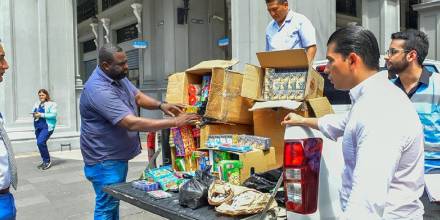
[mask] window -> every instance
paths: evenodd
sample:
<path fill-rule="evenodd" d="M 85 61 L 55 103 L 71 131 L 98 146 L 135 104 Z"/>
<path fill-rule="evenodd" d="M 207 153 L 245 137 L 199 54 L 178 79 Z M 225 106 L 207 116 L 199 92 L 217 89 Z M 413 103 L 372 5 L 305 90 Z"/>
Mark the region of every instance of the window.
<path fill-rule="evenodd" d="M 105 10 L 123 1 L 124 0 L 102 0 L 102 10 Z"/>
<path fill-rule="evenodd" d="M 138 31 L 135 23 L 131 25 L 127 26 L 117 30 L 116 32 L 117 36 L 117 43 L 120 43 L 138 38 Z"/>
<path fill-rule="evenodd" d="M 410 28 L 414 29 L 418 29 L 418 12 L 413 10 L 413 5 L 418 4 L 422 1 L 418 0 L 400 0 L 400 8 L 401 18 L 400 23 L 401 21 L 401 30 L 410 29 Z"/>
<path fill-rule="evenodd" d="M 92 40 L 86 41 L 82 43 L 83 45 L 83 53 L 87 53 L 93 51 L 95 51 L 97 49 L 93 38 Z"/>
<path fill-rule="evenodd" d="M 82 74 L 82 78 L 83 82 L 86 82 L 95 69 L 97 65 L 97 60 L 95 59 L 87 61 L 85 61 L 83 62 L 84 68 L 84 73 Z"/>
<path fill-rule="evenodd" d="M 86 20 L 91 17 L 96 15 L 98 10 L 97 5 L 97 0 L 77 0 L 77 22 L 80 23 L 85 20 Z"/>
<path fill-rule="evenodd" d="M 357 12 L 357 7 L 356 0 L 337 0 L 336 3 L 336 9 L 337 13 L 339 13 L 350 16 L 357 17 L 358 13 Z"/>

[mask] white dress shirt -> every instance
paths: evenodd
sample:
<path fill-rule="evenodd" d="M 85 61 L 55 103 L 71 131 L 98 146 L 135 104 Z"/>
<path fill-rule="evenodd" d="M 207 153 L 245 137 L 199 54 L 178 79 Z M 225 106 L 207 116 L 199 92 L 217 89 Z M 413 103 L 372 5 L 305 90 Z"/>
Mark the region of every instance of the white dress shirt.
<path fill-rule="evenodd" d="M 422 202 L 418 199 L 423 195 L 424 182 L 423 175 L 424 155 L 422 126 L 412 104 L 405 94 L 388 80 L 385 73 L 381 72 L 370 77 L 350 90 L 350 96 L 352 100 L 352 108 L 345 116 L 329 115 L 319 119 L 318 124 L 320 131 L 329 138 L 334 140 L 343 135 L 342 147 L 345 165 L 342 177 L 342 186 L 340 192 L 340 199 L 343 212 L 343 219 L 421 219 L 424 212 Z"/>
<path fill-rule="evenodd" d="M 10 178 L 11 180 L 9 169 L 8 154 L 6 148 L 4 144 L 3 138 L 0 135 L 0 190 L 3 189 L 8 188 L 10 185 Z M 0 117 L 0 121 L 1 125 L 3 123 L 3 119 L 1 118 Z"/>
<path fill-rule="evenodd" d="M 306 48 L 311 46 L 316 45 L 316 40 L 315 29 L 309 19 L 303 15 L 289 10 L 285 20 L 281 26 L 274 20 L 271 21 L 266 28 L 266 51 L 283 50 L 291 49 Z"/>

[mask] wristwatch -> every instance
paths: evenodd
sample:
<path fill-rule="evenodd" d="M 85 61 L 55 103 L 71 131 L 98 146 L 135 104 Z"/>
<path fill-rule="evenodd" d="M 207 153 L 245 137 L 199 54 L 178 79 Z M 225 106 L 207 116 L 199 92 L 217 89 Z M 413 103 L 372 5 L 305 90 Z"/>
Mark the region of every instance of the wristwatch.
<path fill-rule="evenodd" d="M 158 107 L 158 109 L 162 110 L 163 112 L 162 106 L 163 104 L 167 104 L 169 102 L 163 101 L 161 101 Z"/>

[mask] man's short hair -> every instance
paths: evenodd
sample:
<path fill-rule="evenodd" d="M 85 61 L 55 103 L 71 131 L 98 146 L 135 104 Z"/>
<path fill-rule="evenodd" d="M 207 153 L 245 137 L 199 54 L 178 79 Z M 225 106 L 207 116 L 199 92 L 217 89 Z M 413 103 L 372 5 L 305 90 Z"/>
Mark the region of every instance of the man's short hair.
<path fill-rule="evenodd" d="M 119 46 L 109 43 L 104 45 L 99 49 L 98 60 L 99 58 L 99 62 L 100 66 L 103 62 L 111 63 L 114 61 L 114 57 L 113 55 L 118 52 L 123 52 L 123 49 L 120 47 Z"/>
<path fill-rule="evenodd" d="M 428 53 L 429 47 L 429 41 L 428 37 L 424 32 L 417 30 L 411 29 L 410 29 L 403 31 L 394 33 L 391 35 L 391 39 L 394 40 L 405 40 L 404 49 L 409 51 L 414 50 L 417 52 L 417 60 L 419 65 L 422 66 L 423 63 Z"/>
<path fill-rule="evenodd" d="M 345 59 L 350 53 L 354 53 L 361 57 L 364 63 L 370 69 L 379 70 L 379 63 L 380 55 L 378 43 L 376 38 L 372 32 L 360 26 L 347 26 L 349 27 L 342 28 L 334 32 L 330 37 L 327 43 L 327 46 L 334 42 L 335 47 L 334 51 L 341 54 Z"/>
<path fill-rule="evenodd" d="M 266 4 L 276 1 L 280 4 L 282 4 L 286 2 L 288 2 L 288 0 L 265 0 L 266 2 Z"/>

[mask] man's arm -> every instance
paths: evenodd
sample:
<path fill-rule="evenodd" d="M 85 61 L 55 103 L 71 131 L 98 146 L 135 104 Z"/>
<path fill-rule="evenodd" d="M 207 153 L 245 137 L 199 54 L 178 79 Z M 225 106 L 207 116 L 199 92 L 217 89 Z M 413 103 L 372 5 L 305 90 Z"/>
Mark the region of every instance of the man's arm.
<path fill-rule="evenodd" d="M 159 109 L 161 102 L 157 100 L 146 95 L 140 91 L 138 89 L 138 91 L 135 96 L 135 98 L 137 105 L 143 108 L 151 110 Z"/>
<path fill-rule="evenodd" d="M 172 127 L 179 127 L 190 124 L 192 122 L 200 119 L 200 116 L 193 114 L 182 114 L 177 117 L 172 118 L 160 119 L 159 120 L 155 119 L 144 118 L 135 116 L 130 114 L 130 115 L 125 116 L 122 120 L 117 123 L 117 125 L 127 129 L 131 131 L 139 131 L 146 132 L 155 131 Z"/>
<path fill-rule="evenodd" d="M 184 105 L 177 105 L 161 102 L 144 94 L 140 91 L 138 90 L 136 94 L 135 98 L 137 105 L 143 108 L 152 110 L 156 109 L 161 110 L 166 114 L 174 117 L 174 116 L 183 112 Z"/>
<path fill-rule="evenodd" d="M 300 126 L 304 126 L 309 127 L 314 129 L 319 130 L 318 123 L 318 118 L 305 118 L 297 114 L 294 113 L 290 113 L 285 117 L 283 122 L 280 123 L 283 125 Z"/>
<path fill-rule="evenodd" d="M 293 113 L 289 113 L 284 119 L 281 123 L 282 125 L 301 126 L 306 126 L 320 131 L 328 138 L 335 141 L 344 134 L 345 126 L 346 126 L 347 114 L 332 114 L 324 116 L 320 118 L 305 118 L 297 114 Z"/>
<path fill-rule="evenodd" d="M 316 54 L 317 49 L 316 45 L 312 45 L 312 46 L 306 48 L 306 52 L 308 60 L 310 63 L 313 62 L 314 59 Z"/>

